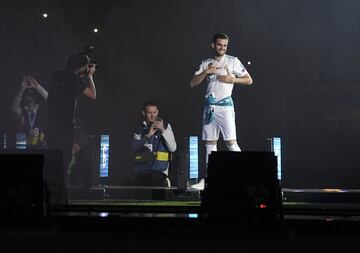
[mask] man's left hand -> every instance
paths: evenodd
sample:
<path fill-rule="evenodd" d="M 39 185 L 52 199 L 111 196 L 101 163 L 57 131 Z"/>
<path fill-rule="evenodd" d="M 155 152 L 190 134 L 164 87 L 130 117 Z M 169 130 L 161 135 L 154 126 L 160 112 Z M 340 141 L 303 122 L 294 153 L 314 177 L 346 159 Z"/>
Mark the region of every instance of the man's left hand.
<path fill-rule="evenodd" d="M 225 66 L 227 73 L 226 75 L 219 75 L 217 76 L 217 80 L 224 83 L 234 83 L 234 78 L 230 73 L 227 67 L 228 66 Z"/>
<path fill-rule="evenodd" d="M 229 75 L 223 75 L 223 76 L 221 75 L 217 76 L 217 78 L 220 82 L 225 83 L 234 83 L 233 78 L 232 76 L 228 74 Z"/>
<path fill-rule="evenodd" d="M 163 120 L 156 120 L 154 123 L 155 128 L 161 130 L 161 132 L 164 132 L 165 130 L 163 122 Z"/>

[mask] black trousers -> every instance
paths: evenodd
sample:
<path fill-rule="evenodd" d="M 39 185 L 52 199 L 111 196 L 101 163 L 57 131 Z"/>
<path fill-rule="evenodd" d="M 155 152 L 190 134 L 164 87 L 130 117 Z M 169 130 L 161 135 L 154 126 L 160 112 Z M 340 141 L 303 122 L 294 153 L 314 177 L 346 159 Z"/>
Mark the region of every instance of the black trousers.
<path fill-rule="evenodd" d="M 52 131 L 48 131 L 46 136 L 48 144 L 48 148 L 51 149 L 58 149 L 62 151 L 62 154 L 64 166 L 64 174 L 67 170 L 67 168 L 71 160 L 72 155 L 73 137 L 73 133 L 62 133 Z"/>

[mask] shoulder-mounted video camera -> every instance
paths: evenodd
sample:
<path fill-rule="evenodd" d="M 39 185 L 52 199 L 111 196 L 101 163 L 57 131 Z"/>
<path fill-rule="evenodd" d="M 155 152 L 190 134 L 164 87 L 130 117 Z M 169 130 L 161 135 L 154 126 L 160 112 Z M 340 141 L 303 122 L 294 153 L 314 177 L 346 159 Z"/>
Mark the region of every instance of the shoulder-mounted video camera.
<path fill-rule="evenodd" d="M 87 55 L 90 59 L 90 65 L 95 65 L 95 68 L 98 68 L 99 65 L 98 62 L 93 59 L 94 53 L 94 46 L 87 46 L 83 48 L 82 52 Z"/>
<path fill-rule="evenodd" d="M 94 46 L 87 46 L 82 49 L 78 51 L 76 51 L 71 55 L 65 59 L 66 65 L 66 69 L 70 70 L 71 71 L 75 71 L 81 67 L 87 65 L 91 66 L 91 68 L 94 64 L 96 69 L 100 65 L 92 58 L 94 53 Z"/>

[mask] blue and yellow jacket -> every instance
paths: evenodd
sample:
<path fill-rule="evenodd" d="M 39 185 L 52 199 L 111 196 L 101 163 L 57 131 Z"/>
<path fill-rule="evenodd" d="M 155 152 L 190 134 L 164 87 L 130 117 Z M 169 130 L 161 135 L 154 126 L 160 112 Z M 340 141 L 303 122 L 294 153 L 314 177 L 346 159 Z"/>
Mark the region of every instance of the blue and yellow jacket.
<path fill-rule="evenodd" d="M 132 146 L 132 149 L 134 153 L 134 169 L 136 172 L 148 170 L 163 171 L 168 169 L 171 157 L 171 153 L 176 151 L 176 144 L 175 140 L 170 124 L 164 121 L 165 132 L 163 134 L 159 129 L 155 134 L 149 138 L 146 136 L 149 132 L 150 128 L 144 121 L 143 124 L 135 130 Z"/>

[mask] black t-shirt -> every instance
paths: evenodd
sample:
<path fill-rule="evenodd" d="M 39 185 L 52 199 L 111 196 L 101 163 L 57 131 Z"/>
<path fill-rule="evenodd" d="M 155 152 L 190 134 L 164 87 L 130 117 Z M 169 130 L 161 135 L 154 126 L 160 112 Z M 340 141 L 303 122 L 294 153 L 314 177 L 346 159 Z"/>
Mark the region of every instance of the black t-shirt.
<path fill-rule="evenodd" d="M 54 73 L 50 80 L 48 100 L 48 130 L 55 130 L 58 132 L 69 132 L 73 131 L 74 119 L 74 115 L 76 107 L 78 94 L 84 91 L 87 86 L 78 75 L 75 75 L 75 73 L 65 70 L 61 70 Z"/>

